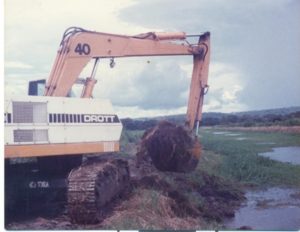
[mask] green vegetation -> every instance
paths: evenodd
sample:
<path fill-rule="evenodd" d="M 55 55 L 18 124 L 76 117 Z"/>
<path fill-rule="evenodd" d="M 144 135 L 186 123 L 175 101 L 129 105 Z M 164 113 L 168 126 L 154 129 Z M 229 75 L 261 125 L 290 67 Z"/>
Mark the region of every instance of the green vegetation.
<path fill-rule="evenodd" d="M 300 107 L 288 107 L 290 108 L 285 108 L 269 110 L 254 111 L 234 113 L 224 113 L 204 112 L 203 115 L 202 126 L 215 126 L 219 125 L 226 126 L 241 126 L 245 127 L 260 126 L 300 126 Z M 182 114 L 180 115 L 173 115 L 169 116 L 157 117 L 145 119 L 129 119 L 131 118 L 122 119 L 122 122 L 125 128 L 131 130 L 145 130 L 154 126 L 161 120 L 166 120 L 174 123 L 183 125 L 185 121 L 186 116 Z"/>
<path fill-rule="evenodd" d="M 272 113 L 267 111 L 264 113 L 259 114 L 247 113 L 248 112 L 235 114 L 233 113 L 229 114 L 219 113 L 210 113 L 204 114 L 203 119 L 203 125 L 206 126 L 224 125 L 227 126 L 242 126 L 246 127 L 257 126 L 300 126 L 300 111 L 295 112 L 291 113 L 286 113 L 280 112 Z"/>
<path fill-rule="evenodd" d="M 197 219 L 189 217 L 178 217 L 174 212 L 172 208 L 175 204 L 173 199 L 172 199 L 167 196 L 163 192 L 156 190 L 140 188 L 133 190 L 132 195 L 130 198 L 120 204 L 118 208 L 116 213 L 111 217 L 105 220 L 103 224 L 103 228 L 112 229 L 117 229 L 136 230 L 141 229 L 154 230 L 161 229 L 159 230 L 174 229 L 183 229 L 200 228 L 203 224 L 200 219 Z"/>
<path fill-rule="evenodd" d="M 211 128 L 201 130 L 201 143 L 203 146 L 203 153 L 199 165 L 199 169 L 210 175 L 215 175 L 226 179 L 244 184 L 254 185 L 258 187 L 277 186 L 300 186 L 300 165 L 293 165 L 272 160 L 258 155 L 260 153 L 270 151 L 275 147 L 300 146 L 300 134 L 285 133 L 277 132 L 264 132 L 242 131 L 232 131 L 231 134 L 238 134 L 238 136 L 232 136 L 224 134 L 218 129 Z M 138 142 L 143 133 L 143 130 L 134 131 L 127 130 L 123 133 L 121 145 L 130 142 Z M 186 178 L 196 179 L 199 182 L 201 179 L 201 174 L 194 172 Z M 243 138 L 239 141 L 237 138 Z"/>
<path fill-rule="evenodd" d="M 300 134 L 276 132 L 238 131 L 231 131 L 223 129 L 218 128 L 202 128 L 200 138 L 203 149 L 199 164 L 196 170 L 190 173 L 167 173 L 160 172 L 154 173 L 141 181 L 143 185 L 135 189 L 131 198 L 122 204 L 118 217 L 110 219 L 107 223 L 109 229 L 113 224 L 116 228 L 171 229 L 195 228 L 210 229 L 222 229 L 222 220 L 226 217 L 232 217 L 235 211 L 245 199 L 244 194 L 244 187 L 251 187 L 266 188 L 272 186 L 300 187 L 300 166 L 276 161 L 257 155 L 260 153 L 270 151 L 275 147 L 300 146 Z M 122 137 L 122 146 L 139 142 L 144 130 L 124 130 Z M 133 209 L 132 213 L 127 209 Z"/>
<path fill-rule="evenodd" d="M 120 144 L 121 146 L 125 146 L 129 143 L 137 143 L 140 139 L 142 136 L 144 132 L 143 130 L 128 130 L 124 129 L 122 133 L 121 138 Z"/>
<path fill-rule="evenodd" d="M 252 132 L 248 131 L 238 132 L 232 132 L 232 134 L 237 133 L 239 138 L 245 138 L 242 140 L 236 140 L 237 136 L 229 136 L 225 134 L 216 134 L 214 129 L 207 129 L 202 131 L 201 142 L 205 149 L 204 153 L 212 153 L 212 151 L 217 154 L 212 155 L 211 159 L 204 155 L 208 159 L 202 167 L 207 169 L 211 172 L 215 172 L 217 175 L 225 177 L 232 180 L 240 182 L 244 184 L 250 184 L 263 187 L 279 185 L 284 186 L 300 186 L 300 166 L 276 161 L 258 155 L 258 153 L 269 151 L 274 147 L 291 146 L 300 146 L 300 134 L 293 134 L 274 132 Z"/>

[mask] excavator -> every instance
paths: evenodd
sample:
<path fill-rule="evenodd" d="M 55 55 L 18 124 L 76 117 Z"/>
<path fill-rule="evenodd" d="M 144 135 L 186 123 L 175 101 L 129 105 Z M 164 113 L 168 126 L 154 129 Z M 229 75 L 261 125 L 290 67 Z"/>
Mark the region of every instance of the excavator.
<path fill-rule="evenodd" d="M 104 59 L 110 59 L 110 64 L 113 68 L 116 58 L 148 56 L 191 56 L 193 60 L 193 67 L 184 130 L 193 135 L 193 142 L 190 146 L 189 155 L 194 159 L 198 160 L 201 152 L 201 147 L 197 136 L 201 119 L 204 96 L 208 90 L 208 77 L 210 54 L 210 32 L 196 35 L 188 35 L 183 32 L 150 32 L 132 36 L 113 34 L 91 31 L 76 27 L 71 27 L 64 32 L 50 75 L 45 85 L 43 96 L 35 96 L 13 97 L 5 99 L 5 171 L 6 201 L 19 189 L 15 179 L 13 189 L 9 188 L 10 180 L 10 175 L 17 173 L 24 175 L 24 173 L 16 168 L 22 159 L 37 159 L 39 174 L 32 179 L 21 183 L 32 190 L 46 191 L 58 183 L 52 179 L 58 173 L 62 174 L 67 180 L 68 212 L 73 222 L 90 223 L 98 221 L 99 211 L 123 191 L 128 185 L 130 177 L 127 161 L 120 159 L 105 158 L 98 162 L 88 162 L 82 163 L 83 155 L 94 154 L 98 155 L 118 152 L 120 147 L 119 143 L 122 130 L 122 122 L 115 113 L 109 100 L 97 99 L 93 98 L 94 87 L 97 82 L 96 77 L 97 68 L 100 61 Z M 81 98 L 69 98 L 72 87 L 77 83 L 83 84 Z M 90 61 L 94 63 L 89 77 L 85 78 L 78 77 Z M 34 88 L 38 89 L 39 87 L 32 85 L 30 89 Z"/>

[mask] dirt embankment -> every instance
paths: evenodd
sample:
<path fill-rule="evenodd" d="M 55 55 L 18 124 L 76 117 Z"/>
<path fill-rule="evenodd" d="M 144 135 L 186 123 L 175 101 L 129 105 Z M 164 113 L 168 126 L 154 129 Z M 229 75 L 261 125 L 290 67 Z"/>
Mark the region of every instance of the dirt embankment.
<path fill-rule="evenodd" d="M 221 178 L 209 175 L 198 170 L 190 174 L 153 171 L 146 171 L 142 168 L 137 168 L 134 164 L 134 160 L 130 158 L 129 162 L 133 176 L 130 187 L 123 196 L 110 203 L 107 207 L 101 221 L 93 225 L 86 225 L 72 224 L 68 216 L 66 211 L 52 218 L 37 217 L 33 219 L 10 223 L 7 227 L 9 229 L 20 229 L 24 230 L 37 229 L 174 229 L 205 229 L 210 222 L 221 222 L 224 218 L 234 216 L 234 211 L 241 203 L 244 199 L 244 193 L 237 187 Z"/>
<path fill-rule="evenodd" d="M 234 187 L 233 184 L 228 182 L 221 178 L 201 172 L 194 176 L 187 174 L 172 174 L 172 177 L 168 176 L 171 174 L 159 173 L 145 176 L 134 184 L 140 188 L 151 189 L 157 190 L 174 201 L 174 203 L 171 208 L 173 209 L 175 215 L 179 217 L 187 217 L 207 219 L 209 221 L 214 221 L 221 222 L 225 217 L 234 217 L 234 211 L 241 203 L 245 199 L 244 194 L 238 187 Z M 198 178 L 200 179 L 193 179 Z"/>
<path fill-rule="evenodd" d="M 207 229 L 207 223 L 220 223 L 225 217 L 234 217 L 234 211 L 241 203 L 245 199 L 244 194 L 236 184 L 217 176 L 205 172 L 196 168 L 198 160 L 195 156 L 199 150 L 194 151 L 190 149 L 194 144 L 194 138 L 189 135 L 183 128 L 169 123 L 163 122 L 153 129 L 146 132 L 143 137 L 141 147 L 138 152 L 137 156 L 128 156 L 124 158 L 129 163 L 130 179 L 130 183 L 127 189 L 123 191 L 122 195 L 101 208 L 101 217 L 97 224 L 89 225 L 82 225 L 71 223 L 66 211 L 56 217 L 51 219 L 47 219 L 40 217 L 20 223 L 10 223 L 6 228 L 11 229 L 106 229 L 199 229 Z"/>

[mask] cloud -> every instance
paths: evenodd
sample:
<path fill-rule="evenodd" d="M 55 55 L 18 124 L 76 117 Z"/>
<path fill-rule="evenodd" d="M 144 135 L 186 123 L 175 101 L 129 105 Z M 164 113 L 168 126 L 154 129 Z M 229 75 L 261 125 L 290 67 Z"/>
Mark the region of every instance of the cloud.
<path fill-rule="evenodd" d="M 98 81 L 94 91 L 95 97 L 100 98 L 109 98 L 118 109 L 123 109 L 122 113 L 136 111 L 136 115 L 146 114 L 147 115 L 160 115 L 174 113 L 185 113 L 192 70 L 192 60 L 187 57 L 138 57 L 140 58 L 115 59 L 116 63 L 115 68 L 111 69 L 108 60 L 102 60 L 98 69 L 98 73 L 96 77 Z M 239 100 L 239 96 L 243 89 L 245 84 L 240 76 L 242 75 L 239 69 L 227 63 L 214 62 L 210 64 L 209 91 L 205 98 L 204 106 L 205 110 L 229 112 L 243 110 L 248 108 Z M 87 72 L 82 76 L 89 76 Z"/>
<path fill-rule="evenodd" d="M 189 87 L 190 78 L 185 70 L 181 68 L 178 62 L 172 58 L 160 57 L 145 57 L 141 58 L 116 59 L 116 67 L 113 69 L 108 68 L 108 61 L 103 61 L 98 70 L 97 78 L 99 80 L 94 92 L 96 97 L 109 97 L 112 101 L 114 105 L 121 106 L 130 106 L 145 110 L 171 109 L 175 109 L 186 105 L 187 101 L 187 91 Z"/>
<path fill-rule="evenodd" d="M 241 91 L 243 88 L 241 86 L 237 85 L 233 85 L 231 91 L 224 91 L 223 96 L 222 94 L 222 98 L 225 100 L 223 101 L 235 101 L 237 98 L 237 93 Z"/>
<path fill-rule="evenodd" d="M 184 72 L 176 62 L 173 61 L 163 62 L 158 63 L 154 62 L 149 64 L 140 74 L 136 76 L 135 80 L 136 87 L 138 90 L 138 97 L 132 100 L 136 100 L 132 104 L 136 105 L 143 109 L 169 109 L 181 107 L 186 105 L 186 100 L 184 94 L 189 86 L 189 80 Z"/>
<path fill-rule="evenodd" d="M 119 117 L 124 118 L 128 117 L 135 118 L 151 117 L 162 116 L 173 115 L 180 114 L 184 114 L 186 111 L 186 107 L 182 107 L 174 109 L 141 109 L 135 106 L 130 107 L 124 106 L 115 106 L 114 108 L 118 113 Z"/>
<path fill-rule="evenodd" d="M 241 102 L 239 98 L 239 94 L 244 90 L 245 84 L 243 81 L 242 76 L 243 75 L 240 70 L 236 67 L 227 63 L 213 62 L 210 66 L 210 71 L 209 84 L 210 86 L 208 94 L 205 96 L 204 109 L 209 111 L 232 112 L 246 110 L 247 106 Z"/>
<path fill-rule="evenodd" d="M 150 31 L 185 31 L 192 34 L 209 30 L 212 34 L 212 53 L 209 79 L 210 89 L 205 100 L 205 110 L 224 111 L 231 111 L 299 105 L 300 67 L 299 63 L 300 57 L 300 5 L 299 1 L 285 0 L 247 0 L 241 1 L 231 0 L 225 1 L 189 0 L 184 3 L 180 0 L 157 0 L 147 1 L 125 0 L 120 1 L 76 0 L 7 0 L 5 6 L 5 57 L 6 61 L 5 90 L 9 91 L 27 93 L 27 80 L 47 78 L 50 72 L 62 34 L 67 27 L 78 26 L 91 30 L 132 35 Z M 150 58 L 141 58 L 116 59 L 117 65 L 114 69 L 109 69 L 108 60 L 102 60 L 97 75 L 98 82 L 93 95 L 98 98 L 109 98 L 122 115 L 158 115 L 174 113 L 185 113 L 192 66 L 191 59 L 174 57 L 170 58 Z M 90 76 L 91 64 L 82 72 L 81 77 Z"/>
<path fill-rule="evenodd" d="M 155 27 L 162 29 L 185 31 L 192 34 L 202 32 L 207 30 L 211 31 L 212 47 L 212 63 L 225 63 L 238 68 L 240 73 L 239 78 L 243 83 L 243 88 L 235 92 L 234 97 L 237 101 L 236 106 L 241 104 L 249 109 L 269 108 L 299 105 L 300 101 L 299 89 L 300 85 L 300 67 L 299 63 L 300 57 L 300 13 L 300 2 L 295 0 L 249 0 L 241 1 L 231 0 L 227 1 L 189 0 L 183 4 L 181 0 L 168 0 L 162 1 L 154 0 L 152 1 L 142 1 L 121 11 L 120 17 L 128 22 L 149 27 Z M 228 84 L 221 81 L 221 75 L 219 79 L 224 88 L 228 88 Z M 232 92 L 222 93 L 225 98 L 231 96 Z M 210 82 L 215 77 L 210 73 Z M 212 82 L 211 87 L 217 83 Z M 220 103 L 220 99 L 216 102 Z"/>
<path fill-rule="evenodd" d="M 31 69 L 34 68 L 30 65 L 22 62 L 16 61 L 6 61 L 4 65 L 5 65 L 5 68 L 10 69 Z"/>
<path fill-rule="evenodd" d="M 117 18 L 117 13 L 125 6 L 130 6 L 133 0 L 111 1 L 105 1 L 91 0 L 87 1 L 81 0 L 25 0 L 7 0 L 5 6 L 5 59 L 8 61 L 15 61 L 23 63 L 30 61 L 30 65 L 37 71 L 50 73 L 63 32 L 69 27 L 74 26 L 82 27 L 91 30 L 123 34 L 136 34 L 141 31 L 141 27 L 137 26 L 130 26 L 125 22 Z"/>

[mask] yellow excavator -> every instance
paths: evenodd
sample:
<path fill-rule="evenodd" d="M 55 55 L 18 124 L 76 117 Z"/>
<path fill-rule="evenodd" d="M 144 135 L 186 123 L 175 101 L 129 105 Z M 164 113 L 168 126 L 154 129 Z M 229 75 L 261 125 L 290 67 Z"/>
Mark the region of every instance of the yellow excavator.
<path fill-rule="evenodd" d="M 14 165 L 22 158 L 36 159 L 41 173 L 47 173 L 43 175 L 38 175 L 32 180 L 23 183 L 33 191 L 38 190 L 46 191 L 58 183 L 50 179 L 58 172 L 62 173 L 67 179 L 68 191 L 68 210 L 72 221 L 88 223 L 97 221 L 97 215 L 100 209 L 126 188 L 130 179 L 128 165 L 124 160 L 107 158 L 99 162 L 91 162 L 81 165 L 82 155 L 87 154 L 102 154 L 118 152 L 122 126 L 121 121 L 114 111 L 110 101 L 92 98 L 93 90 L 97 81 L 95 77 L 99 62 L 103 59 L 109 59 L 112 67 L 116 58 L 147 56 L 193 56 L 193 68 L 185 123 L 184 128 L 191 133 L 196 129 L 196 134 L 190 148 L 190 155 L 198 161 L 200 154 L 200 145 L 197 136 L 202 114 L 202 109 L 204 96 L 208 89 L 208 76 L 210 56 L 210 33 L 208 32 L 198 35 L 188 35 L 183 32 L 150 32 L 132 36 L 112 34 L 91 31 L 76 27 L 72 27 L 67 29 L 63 35 L 51 73 L 45 85 L 43 96 L 30 96 L 5 98 L 5 130 L 6 190 L 6 201 L 10 198 L 14 191 L 18 191 L 18 187 L 9 188 L 10 176 L 16 173 L 18 166 Z M 81 98 L 69 98 L 68 96 L 74 84 L 79 82 L 83 84 Z M 89 77 L 79 80 L 79 76 L 82 71 L 94 59 L 94 64 Z M 153 130 L 147 136 L 154 134 Z M 11 203 L 8 207 L 14 207 Z"/>

